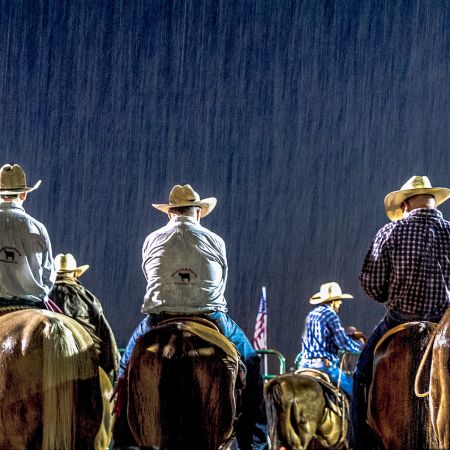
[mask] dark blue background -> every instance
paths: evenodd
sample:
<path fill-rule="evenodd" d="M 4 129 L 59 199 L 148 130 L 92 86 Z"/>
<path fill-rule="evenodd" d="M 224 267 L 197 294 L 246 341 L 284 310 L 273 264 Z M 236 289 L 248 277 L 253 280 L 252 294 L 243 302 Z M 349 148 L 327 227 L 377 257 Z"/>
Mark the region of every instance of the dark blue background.
<path fill-rule="evenodd" d="M 434 185 L 449 186 L 450 98 L 450 3 L 439 0 L 387 1 L 189 0 L 77 1 L 0 1 L 0 111 L 1 163 L 22 163 L 31 184 L 42 178 L 42 187 L 28 197 L 26 210 L 47 225 L 55 253 L 72 252 L 79 263 L 92 265 L 82 280 L 101 300 L 121 346 L 136 324 L 146 284 L 140 266 L 140 250 L 146 234 L 166 223 L 164 215 L 150 207 L 152 202 L 165 202 L 172 185 L 189 182 L 202 196 L 217 196 L 218 208 L 202 223 L 221 235 L 227 243 L 230 273 L 226 294 L 232 316 L 252 335 L 261 286 L 267 286 L 269 305 L 269 345 L 285 353 L 291 361 L 299 349 L 299 340 L 310 297 L 323 282 L 335 280 L 357 299 L 342 306 L 342 320 L 370 331 L 384 311 L 364 296 L 358 282 L 360 267 L 375 231 L 387 221 L 382 200 L 388 192 L 399 188 L 412 175 L 428 175 Z M 441 207 L 448 216 L 449 205 Z"/>

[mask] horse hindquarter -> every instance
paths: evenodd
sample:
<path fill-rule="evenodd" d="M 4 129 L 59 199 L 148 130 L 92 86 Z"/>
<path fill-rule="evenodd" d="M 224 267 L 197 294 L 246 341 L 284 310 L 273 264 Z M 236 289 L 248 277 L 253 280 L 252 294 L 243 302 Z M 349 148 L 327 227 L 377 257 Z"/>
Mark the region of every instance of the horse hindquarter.
<path fill-rule="evenodd" d="M 220 349 L 192 334 L 174 327 L 166 329 L 158 329 L 141 338 L 137 343 L 129 367 L 129 394 L 128 417 L 132 433 L 140 446 L 170 449 L 193 448 L 200 450 L 215 450 L 231 436 L 236 408 L 235 385 L 238 367 L 230 367 L 230 362 Z"/>
<path fill-rule="evenodd" d="M 323 419 L 325 408 L 325 403 L 321 386 L 311 377 L 298 374 L 284 374 L 271 380 L 265 387 L 265 394 L 272 450 L 278 450 L 282 445 L 288 450 L 305 450 L 309 445 L 311 441 L 317 434 L 319 425 Z"/>
<path fill-rule="evenodd" d="M 99 389 L 93 382 L 92 376 L 96 369 L 94 365 L 96 360 L 92 341 L 87 333 L 75 322 L 61 315 L 39 310 L 24 310 L 6 314 L 0 317 L 2 338 L 1 366 L 6 362 L 5 370 L 0 373 L 0 411 L 10 411 L 8 420 L 2 415 L 0 422 L 0 448 L 60 450 L 87 449 L 93 448 L 93 443 L 99 423 L 95 418 L 95 402 Z M 10 351 L 5 353 L 5 344 L 11 346 Z"/>
<path fill-rule="evenodd" d="M 417 398 L 414 392 L 414 381 L 421 358 L 432 334 L 433 324 L 422 322 L 409 324 L 406 328 L 393 334 L 381 343 L 376 351 L 374 359 L 373 378 L 369 393 L 368 404 L 368 416 L 369 424 L 383 442 L 386 450 L 403 450 L 408 448 L 425 450 L 436 446 L 432 436 L 430 416 L 427 403 L 423 398 Z"/>

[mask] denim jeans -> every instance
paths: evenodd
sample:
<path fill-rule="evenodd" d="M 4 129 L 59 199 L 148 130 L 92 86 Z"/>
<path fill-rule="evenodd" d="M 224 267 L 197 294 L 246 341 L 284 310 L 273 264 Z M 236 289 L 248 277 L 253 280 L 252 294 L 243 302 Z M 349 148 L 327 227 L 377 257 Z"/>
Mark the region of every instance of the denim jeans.
<path fill-rule="evenodd" d="M 385 333 L 389 330 L 403 323 L 421 320 L 426 320 L 434 322 L 438 322 L 440 318 L 433 316 L 422 318 L 418 318 L 412 315 L 404 314 L 397 312 L 389 312 L 385 316 L 375 328 L 372 334 L 363 348 L 358 360 L 353 377 L 353 387 L 351 399 L 351 426 L 354 440 L 353 445 L 353 450 L 367 450 L 372 448 L 373 440 L 373 433 L 367 423 L 367 410 L 368 406 L 367 397 L 372 378 L 373 364 L 373 358 L 376 345 Z"/>
<path fill-rule="evenodd" d="M 241 415 L 236 426 L 236 435 L 240 450 L 264 450 L 268 449 L 267 438 L 267 422 L 263 392 L 263 384 L 260 372 L 260 358 L 256 352 L 242 329 L 225 313 L 216 311 L 209 313 L 199 314 L 198 317 L 202 317 L 212 321 L 217 326 L 221 333 L 235 345 L 247 370 L 246 379 L 246 385 L 242 393 Z M 155 315 L 149 315 L 142 320 L 133 333 L 120 362 L 119 378 L 122 377 L 138 338 L 156 326 L 160 321 L 169 318 L 165 313 Z"/>
<path fill-rule="evenodd" d="M 307 360 L 303 360 L 300 365 L 300 368 L 311 368 L 319 370 L 328 374 L 332 383 L 337 386 L 340 378 L 340 387 L 350 398 L 352 391 L 352 386 L 353 382 L 351 376 L 341 371 L 337 365 L 333 364 L 330 366 L 326 366 L 324 362 L 310 362 Z"/>

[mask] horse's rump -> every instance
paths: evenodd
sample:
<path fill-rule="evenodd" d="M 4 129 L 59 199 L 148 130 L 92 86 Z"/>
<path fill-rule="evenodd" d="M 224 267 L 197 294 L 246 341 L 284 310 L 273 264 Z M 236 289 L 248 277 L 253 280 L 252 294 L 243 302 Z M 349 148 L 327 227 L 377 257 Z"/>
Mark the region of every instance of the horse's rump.
<path fill-rule="evenodd" d="M 371 427 L 379 436 L 387 450 L 392 449 L 426 449 L 436 447 L 431 427 L 429 410 L 426 400 L 416 397 L 414 390 L 414 381 L 421 359 L 434 329 L 436 324 L 428 322 L 412 322 L 398 327 L 389 331 L 380 341 L 374 354 L 373 375 L 368 397 L 368 420 Z M 424 378 L 429 377 L 429 367 L 425 367 Z"/>
<path fill-rule="evenodd" d="M 336 399 L 338 395 L 336 388 L 313 376 L 300 373 L 289 373 L 277 377 L 269 381 L 265 387 L 266 406 L 269 426 L 269 434 L 272 449 L 277 450 L 282 446 L 289 450 L 305 450 L 310 444 L 319 443 L 327 448 L 340 448 L 345 445 L 348 426 L 348 420 L 344 411 L 336 404 L 341 402 Z"/>
<path fill-rule="evenodd" d="M 231 438 L 236 412 L 236 396 L 235 385 L 239 367 L 239 359 L 236 349 L 218 332 L 201 324 L 180 321 L 161 325 L 140 338 L 137 342 L 130 362 L 128 374 L 128 420 L 132 432 L 139 446 L 169 449 L 194 448 L 201 450 L 214 450 Z"/>
<path fill-rule="evenodd" d="M 100 398 L 96 356 L 92 340 L 84 329 L 68 317 L 43 310 L 29 309 L 7 313 L 0 316 L 0 448 L 39 448 L 59 450 L 87 449 L 93 448 L 93 440 L 100 424 L 100 418 L 96 419 L 95 410 Z"/>

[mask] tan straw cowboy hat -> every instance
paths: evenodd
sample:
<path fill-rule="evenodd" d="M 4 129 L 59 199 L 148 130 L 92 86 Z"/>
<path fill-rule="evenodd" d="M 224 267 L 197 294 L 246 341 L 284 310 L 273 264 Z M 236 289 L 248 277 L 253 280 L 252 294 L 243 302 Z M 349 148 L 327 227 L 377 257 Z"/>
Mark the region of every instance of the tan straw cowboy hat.
<path fill-rule="evenodd" d="M 342 299 L 351 299 L 354 297 L 349 294 L 343 294 L 341 288 L 337 282 L 331 282 L 322 284 L 320 288 L 320 292 L 313 295 L 309 300 L 309 304 L 318 304 L 332 301 Z"/>
<path fill-rule="evenodd" d="M 197 206 L 201 208 L 201 217 L 207 216 L 216 207 L 217 199 L 213 197 L 201 199 L 198 193 L 194 191 L 192 187 L 188 184 L 183 186 L 179 185 L 175 185 L 172 189 L 169 196 L 169 204 L 152 204 L 152 206 L 159 210 L 167 213 L 171 208 L 191 206 Z"/>
<path fill-rule="evenodd" d="M 41 179 L 32 187 L 27 187 L 26 177 L 24 172 L 20 165 L 16 164 L 12 165 L 6 164 L 1 167 L 0 172 L 0 194 L 5 195 L 13 195 L 22 193 L 26 192 L 30 192 L 38 188 L 41 183 Z"/>
<path fill-rule="evenodd" d="M 55 258 L 55 268 L 58 273 L 75 272 L 75 277 L 80 277 L 89 267 L 89 265 L 85 265 L 77 267 L 76 261 L 73 255 L 69 253 L 65 254 L 58 254 Z"/>
<path fill-rule="evenodd" d="M 403 201 L 410 197 L 421 194 L 428 194 L 433 196 L 435 200 L 436 206 L 440 205 L 450 197 L 450 189 L 439 187 L 432 187 L 432 186 L 427 176 L 413 176 L 402 186 L 400 190 L 389 193 L 384 200 L 385 210 L 387 215 L 393 222 L 403 218 L 403 212 L 401 208 Z"/>

